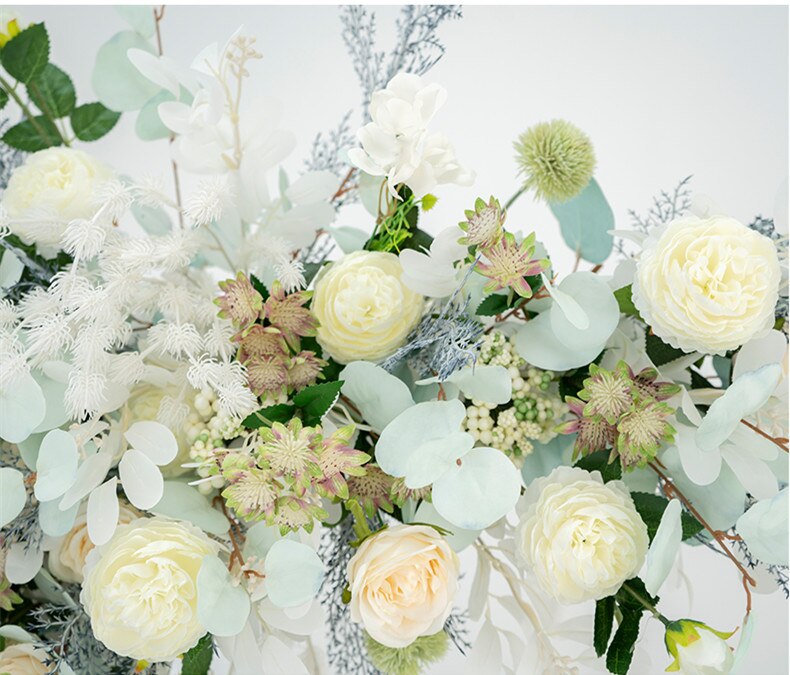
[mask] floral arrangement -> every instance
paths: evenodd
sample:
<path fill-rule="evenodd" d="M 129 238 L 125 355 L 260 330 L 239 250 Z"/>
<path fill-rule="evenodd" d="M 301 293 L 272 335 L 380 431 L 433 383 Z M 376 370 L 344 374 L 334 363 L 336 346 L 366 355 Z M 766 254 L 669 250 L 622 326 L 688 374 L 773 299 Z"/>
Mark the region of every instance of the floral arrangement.
<path fill-rule="evenodd" d="M 587 135 L 566 120 L 531 125 L 513 144 L 521 188 L 508 200 L 470 193 L 454 224 L 431 236 L 424 227 L 445 184 L 471 186 L 474 178 L 433 123 L 436 111 L 459 100 L 424 75 L 444 52 L 436 32 L 457 6 L 403 7 L 392 53 L 375 48 L 373 12 L 355 5 L 341 8 L 344 38 L 364 93 L 363 122 L 354 135 L 350 112 L 333 131 L 319 135 L 299 176 L 277 169 L 295 144 L 272 110 L 254 103 L 256 40 L 241 31 L 183 65 L 166 56 L 160 35 L 165 8 L 120 7 L 130 27 L 110 38 L 97 54 L 92 81 L 97 102 L 81 103 L 44 26 L 5 15 L 0 30 L 0 103 L 9 117 L 2 125 L 0 304 L 0 612 L 0 673 L 163 673 L 178 659 L 184 675 L 205 675 L 220 657 L 239 675 L 319 672 L 327 659 L 333 673 L 416 675 L 454 649 L 468 655 L 468 672 L 569 673 L 596 666 L 618 675 L 632 672 L 639 633 L 664 634 L 666 671 L 728 674 L 744 656 L 753 627 L 750 598 L 755 589 L 788 591 L 787 240 L 762 216 L 749 223 L 692 208 L 689 179 L 657 197 L 647 216 L 620 230 L 594 174 L 597 156 Z M 704 546 L 727 557 L 743 580 L 744 623 L 733 627 L 665 613 L 659 595 L 682 546 Z M 92 156 L 89 143 L 111 132 L 120 115 L 134 115 L 140 143 L 170 143 L 170 176 L 129 176 Z M 547 202 L 557 221 L 528 226 L 505 216 L 524 195 Z M 555 226 L 577 258 L 574 270 L 556 269 L 539 236 Z M 370 212 L 367 231 L 337 224 L 354 201 Z M 461 584 L 463 549 L 472 565 L 470 592 Z M 568 605 L 576 612 L 572 625 L 559 620 Z"/>

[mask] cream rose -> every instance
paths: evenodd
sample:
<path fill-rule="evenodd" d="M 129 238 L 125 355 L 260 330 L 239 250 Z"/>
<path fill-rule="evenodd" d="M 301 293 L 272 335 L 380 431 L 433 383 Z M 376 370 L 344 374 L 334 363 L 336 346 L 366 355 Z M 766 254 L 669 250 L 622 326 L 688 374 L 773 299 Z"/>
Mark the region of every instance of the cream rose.
<path fill-rule="evenodd" d="M 388 647 L 401 648 L 410 644 L 419 637 L 434 634 L 441 630 L 450 612 L 457 588 L 460 561 L 442 536 L 430 526 L 397 525 L 383 530 L 364 541 L 348 564 L 347 573 L 351 592 L 350 611 L 352 620 L 361 624 L 372 638 Z"/>
<path fill-rule="evenodd" d="M 7 647 L 2 651 L 0 651 L 0 675 L 45 675 L 50 672 L 50 668 L 43 663 L 47 658 L 47 652 L 41 649 L 37 649 L 31 644 L 16 644 Z"/>
<path fill-rule="evenodd" d="M 219 548 L 203 532 L 189 524 L 157 518 L 139 519 L 118 527 L 114 536 L 108 543 L 91 551 L 88 556 L 81 596 L 81 600 L 90 617 L 94 635 L 107 647 L 118 654 L 140 660 L 169 661 L 193 647 L 207 630 L 197 618 L 197 594 L 196 579 L 204 556 L 215 554 Z"/>
<path fill-rule="evenodd" d="M 332 264 L 317 280 L 311 308 L 320 323 L 318 330 L 318 341 L 335 360 L 343 364 L 358 360 L 377 361 L 393 353 L 419 321 L 424 307 L 424 299 L 401 282 L 402 270 L 398 257 L 390 253 L 357 251 Z"/>
<path fill-rule="evenodd" d="M 83 570 L 88 553 L 94 548 L 87 531 L 87 502 L 83 502 L 71 530 L 65 535 L 54 540 L 53 547 L 49 550 L 48 566 L 51 573 L 63 581 L 71 583 L 83 583 Z M 119 524 L 124 525 L 138 518 L 140 514 L 130 506 L 121 502 L 119 509 Z"/>
<path fill-rule="evenodd" d="M 690 352 L 696 351 L 721 355 L 770 330 L 774 322 L 774 314 L 781 274 L 777 251 L 771 240 L 731 218 L 716 216 L 705 219 L 690 217 L 675 220 L 659 233 L 648 239 L 638 262 L 633 285 L 633 302 L 655 334 L 674 347 Z"/>
<path fill-rule="evenodd" d="M 95 199 L 95 192 L 97 185 L 112 178 L 112 172 L 88 153 L 68 148 L 59 147 L 46 149 L 29 155 L 23 164 L 14 170 L 3 196 L 2 202 L 10 221 L 9 228 L 24 240 L 50 250 L 56 248 L 69 221 L 93 216 L 98 208 Z"/>
<path fill-rule="evenodd" d="M 519 504 L 518 510 L 520 518 L 516 536 L 518 556 L 535 575 L 542 588 L 561 603 L 574 603 L 600 599 L 615 593 L 624 581 L 637 575 L 644 561 L 649 543 L 647 529 L 636 510 L 627 487 L 619 480 L 604 484 L 600 474 L 571 467 L 559 467 L 548 476 L 533 481 Z"/>

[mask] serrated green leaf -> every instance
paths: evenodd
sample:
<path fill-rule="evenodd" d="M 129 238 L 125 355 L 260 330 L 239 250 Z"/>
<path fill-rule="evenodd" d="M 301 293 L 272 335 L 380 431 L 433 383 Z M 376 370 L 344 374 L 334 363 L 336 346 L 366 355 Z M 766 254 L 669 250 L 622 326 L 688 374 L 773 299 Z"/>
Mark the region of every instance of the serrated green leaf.
<path fill-rule="evenodd" d="M 120 117 L 120 113 L 110 110 L 100 103 L 96 102 L 78 106 L 71 114 L 71 124 L 76 137 L 83 141 L 95 141 L 107 134 L 115 125 Z"/>
<path fill-rule="evenodd" d="M 296 410 L 295 406 L 288 404 L 277 404 L 252 413 L 243 420 L 242 424 L 245 428 L 252 429 L 257 429 L 266 426 L 270 426 L 273 422 L 287 423 L 294 415 Z"/>
<path fill-rule="evenodd" d="M 304 389 L 294 396 L 293 401 L 296 406 L 301 409 L 303 416 L 303 421 L 306 426 L 314 426 L 320 423 L 324 415 L 336 401 L 344 382 L 341 380 L 331 382 L 327 382 L 310 386 Z"/>
<path fill-rule="evenodd" d="M 627 316 L 633 316 L 641 319 L 641 316 L 638 311 L 633 302 L 632 295 L 632 285 L 630 284 L 614 291 L 615 300 L 617 300 L 620 312 Z"/>
<path fill-rule="evenodd" d="M 70 77 L 58 67 L 50 63 L 34 78 L 27 85 L 27 90 L 30 98 L 40 111 L 51 118 L 58 119 L 70 115 L 76 104 L 76 93 Z"/>
<path fill-rule="evenodd" d="M 15 79 L 23 83 L 27 83 L 43 71 L 48 62 L 49 56 L 49 38 L 43 23 L 38 23 L 30 26 L 11 39 L 0 51 L 0 63 L 7 72 Z"/>
<path fill-rule="evenodd" d="M 5 90 L 1 89 L 0 90 L 0 110 L 2 110 L 8 102 L 9 98 L 9 97 Z"/>
<path fill-rule="evenodd" d="M 594 632 L 593 645 L 597 656 L 602 656 L 606 651 L 612 631 L 614 618 L 615 600 L 615 596 L 610 596 L 596 601 L 594 624 Z"/>
<path fill-rule="evenodd" d="M 475 312 L 477 316 L 496 316 L 506 311 L 512 307 L 508 302 L 507 295 L 499 294 L 493 294 L 483 299 L 483 300 L 478 306 Z"/>
<path fill-rule="evenodd" d="M 62 144 L 62 140 L 55 125 L 49 120 L 41 115 L 29 120 L 23 121 L 8 129 L 2 137 L 2 141 L 11 147 L 28 152 L 34 152 Z"/>
<path fill-rule="evenodd" d="M 607 652 L 606 664 L 608 671 L 614 675 L 626 675 L 630 667 L 637 638 L 639 634 L 639 626 L 643 608 L 636 609 L 621 606 L 622 618 Z"/>
<path fill-rule="evenodd" d="M 646 336 L 646 342 L 645 346 L 647 354 L 655 366 L 659 367 L 668 363 L 685 355 L 686 353 L 679 349 L 670 346 L 654 334 L 648 333 Z"/>
<path fill-rule="evenodd" d="M 613 213 L 599 185 L 593 178 L 579 195 L 566 202 L 549 204 L 550 208 L 560 224 L 561 233 L 567 245 L 574 251 L 578 251 L 582 258 L 593 263 L 601 263 L 610 255 L 613 245 L 613 237 L 608 232 L 614 228 L 614 218 Z"/>
<path fill-rule="evenodd" d="M 662 516 L 669 503 L 667 499 L 661 496 L 642 492 L 632 492 L 631 495 L 636 509 L 648 529 L 648 536 L 651 543 L 656 533 Z M 681 522 L 684 540 L 694 536 L 702 530 L 703 526 L 691 515 L 684 510 L 681 514 Z"/>
<path fill-rule="evenodd" d="M 251 274 L 250 277 L 250 281 L 255 290 L 261 295 L 264 301 L 269 298 L 269 292 L 265 285 L 256 276 Z"/>
<path fill-rule="evenodd" d="M 610 463 L 609 460 L 610 452 L 607 450 L 601 450 L 581 458 L 576 462 L 575 466 L 591 472 L 596 471 L 600 472 L 604 482 L 621 479 L 622 475 L 622 468 L 619 462 L 615 458 L 615 461 Z"/>
<path fill-rule="evenodd" d="M 212 636 L 208 633 L 201 638 L 197 644 L 184 654 L 181 666 L 181 671 L 182 675 L 207 675 L 213 658 L 213 643 Z"/>

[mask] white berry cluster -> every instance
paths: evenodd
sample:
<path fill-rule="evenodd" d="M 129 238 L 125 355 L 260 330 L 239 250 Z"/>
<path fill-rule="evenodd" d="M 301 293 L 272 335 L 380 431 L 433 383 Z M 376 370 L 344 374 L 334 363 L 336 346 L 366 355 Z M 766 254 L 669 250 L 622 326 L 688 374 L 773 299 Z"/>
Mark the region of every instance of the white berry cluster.
<path fill-rule="evenodd" d="M 567 409 L 552 382 L 554 374 L 528 365 L 517 353 L 509 339 L 500 331 L 492 331 L 484 339 L 480 352 L 479 363 L 486 365 L 499 365 L 509 369 L 512 385 L 512 401 L 504 407 L 491 405 L 477 400 L 467 402 L 465 428 L 479 443 L 503 450 L 519 467 L 523 463 L 524 457 L 534 450 L 533 440 L 545 444 L 557 435 L 552 430 Z"/>
<path fill-rule="evenodd" d="M 223 486 L 225 482 L 221 475 L 217 475 L 216 466 L 213 460 L 216 449 L 228 447 L 226 441 L 236 438 L 242 433 L 239 420 L 219 410 L 219 401 L 211 390 L 205 390 L 196 396 L 193 406 L 194 410 L 187 419 L 187 439 L 190 445 L 189 456 L 192 461 L 201 464 L 196 470 L 201 479 L 213 476 L 211 481 L 200 482 L 197 486 L 200 491 L 206 493 Z"/>

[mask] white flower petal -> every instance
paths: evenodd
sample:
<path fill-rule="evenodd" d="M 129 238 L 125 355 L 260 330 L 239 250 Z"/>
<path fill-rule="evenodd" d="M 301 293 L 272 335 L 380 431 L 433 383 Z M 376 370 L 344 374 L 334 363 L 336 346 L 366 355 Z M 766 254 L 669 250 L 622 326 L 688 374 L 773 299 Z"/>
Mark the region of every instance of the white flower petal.
<path fill-rule="evenodd" d="M 667 506 L 662 515 L 657 531 L 649 548 L 646 559 L 646 570 L 644 578 L 645 586 L 648 592 L 653 595 L 657 593 L 672 568 L 682 540 L 682 529 L 681 522 L 682 506 L 679 500 L 673 498 Z"/>

